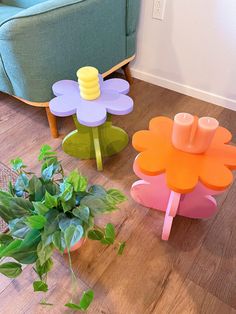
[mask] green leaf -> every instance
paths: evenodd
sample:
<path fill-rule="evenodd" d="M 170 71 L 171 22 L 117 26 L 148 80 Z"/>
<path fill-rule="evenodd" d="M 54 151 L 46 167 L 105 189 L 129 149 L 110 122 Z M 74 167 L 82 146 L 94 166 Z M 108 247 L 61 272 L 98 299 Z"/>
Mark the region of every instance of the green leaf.
<path fill-rule="evenodd" d="M 22 240 L 18 239 L 13 240 L 12 242 L 5 246 L 1 247 L 0 252 L 0 258 L 9 256 L 15 251 L 19 248 L 22 242 Z"/>
<path fill-rule="evenodd" d="M 81 225 L 81 220 L 77 218 L 69 218 L 65 216 L 60 216 L 63 218 L 60 218 L 59 225 L 59 229 L 60 227 L 61 231 L 65 231 L 68 227 L 72 225 L 76 226 Z"/>
<path fill-rule="evenodd" d="M 23 198 L 16 197 L 12 198 L 10 202 L 11 210 L 15 213 L 15 217 L 13 218 L 16 218 L 29 215 L 31 214 L 33 210 L 33 206 L 31 202 L 30 201 Z"/>
<path fill-rule="evenodd" d="M 128 199 L 126 197 L 123 193 L 116 189 L 111 189 L 107 191 L 107 193 L 111 202 L 112 201 L 115 203 L 113 204 L 118 204 L 123 202 Z"/>
<path fill-rule="evenodd" d="M 19 176 L 16 181 L 15 186 L 15 190 L 18 191 L 26 191 L 28 188 L 29 184 L 29 180 L 26 174 L 22 173 L 24 174 L 19 175 Z"/>
<path fill-rule="evenodd" d="M 115 229 L 113 224 L 109 223 L 108 223 L 105 228 L 105 239 L 108 239 L 114 243 L 115 237 Z"/>
<path fill-rule="evenodd" d="M 0 191 L 0 217 L 9 224 L 9 221 L 14 219 L 17 218 L 21 218 L 22 216 L 26 216 L 31 214 L 32 210 L 32 205 L 29 201 L 22 198 L 14 197 L 9 193 L 7 192 Z"/>
<path fill-rule="evenodd" d="M 105 245 L 110 245 L 114 243 L 114 240 L 107 238 L 105 238 L 100 241 L 100 242 Z"/>
<path fill-rule="evenodd" d="M 42 279 L 42 276 L 47 273 L 52 269 L 53 265 L 53 261 L 50 257 L 45 263 L 41 265 L 39 260 L 36 261 L 36 268 L 35 270 L 38 275 L 39 275 L 40 279 Z"/>
<path fill-rule="evenodd" d="M 26 225 L 25 221 L 25 217 L 21 217 L 23 218 L 17 218 L 13 220 L 9 221 L 9 223 L 8 225 L 10 230 L 10 234 L 15 237 L 18 238 L 22 238 L 22 240 L 29 231 L 31 229 Z"/>
<path fill-rule="evenodd" d="M 42 146 L 40 150 L 40 155 L 39 153 L 38 160 L 40 161 L 46 158 L 51 156 L 55 156 L 56 154 L 52 149 L 52 147 L 46 144 Z"/>
<path fill-rule="evenodd" d="M 84 292 L 79 304 L 79 306 L 83 311 L 84 309 L 84 311 L 88 309 L 88 308 L 92 302 L 94 298 L 94 292 L 91 290 L 87 290 L 89 291 Z"/>
<path fill-rule="evenodd" d="M 81 219 L 81 221 L 88 223 L 90 214 L 90 211 L 88 207 L 83 205 L 79 205 L 81 206 L 74 208 L 72 214 L 73 212 L 73 215 Z"/>
<path fill-rule="evenodd" d="M 41 238 L 44 245 L 45 246 L 46 246 L 52 243 L 52 237 L 53 233 L 57 231 L 59 227 L 59 225 L 58 225 L 61 218 L 59 217 L 64 217 L 66 216 L 62 213 L 61 213 L 55 209 L 50 209 L 46 216 L 45 216 L 47 220 L 46 224 L 45 224 L 43 232 L 41 230 Z"/>
<path fill-rule="evenodd" d="M 66 182 L 61 185 L 60 186 L 61 192 L 60 196 L 60 200 L 63 202 L 67 202 L 68 201 L 72 198 L 73 194 L 73 188 L 72 184 Z"/>
<path fill-rule="evenodd" d="M 94 195 L 95 194 L 102 196 L 104 196 L 105 197 L 107 193 L 106 191 L 102 186 L 98 185 L 92 185 L 89 189 L 89 193 Z"/>
<path fill-rule="evenodd" d="M 3 191 L 0 190 L 0 216 L 4 221 L 8 223 L 11 220 L 15 218 L 17 218 L 17 213 L 11 208 L 10 204 L 13 199 L 12 195 L 10 193 Z"/>
<path fill-rule="evenodd" d="M 4 233 L 1 233 L 0 236 L 0 245 L 4 245 L 5 246 L 11 243 L 13 240 L 12 236 Z"/>
<path fill-rule="evenodd" d="M 12 181 L 9 181 L 8 183 L 8 187 L 9 191 L 12 196 L 15 196 L 15 192 L 14 187 Z"/>
<path fill-rule="evenodd" d="M 49 303 L 44 300 L 43 300 L 38 304 L 45 306 L 53 306 L 53 304 L 51 303 Z"/>
<path fill-rule="evenodd" d="M 123 243 L 120 243 L 117 254 L 120 255 L 122 255 L 126 245 L 126 242 L 121 242 Z"/>
<path fill-rule="evenodd" d="M 82 238 L 84 231 L 82 226 L 80 225 L 74 226 L 76 225 L 71 225 L 65 230 L 64 235 L 66 246 L 69 249 L 77 243 Z"/>
<path fill-rule="evenodd" d="M 102 240 L 104 236 L 103 232 L 102 232 L 98 230 L 94 229 L 95 230 L 89 230 L 88 234 L 88 238 L 92 240 L 98 240 L 98 241 Z"/>
<path fill-rule="evenodd" d="M 39 230 L 34 229 L 30 231 L 29 231 L 23 241 L 21 239 L 21 243 L 19 247 L 18 247 L 13 251 L 9 254 L 6 256 L 12 257 L 22 264 L 30 264 L 34 263 L 37 259 L 38 258 L 37 253 L 37 246 L 41 239 L 41 235 Z"/>
<path fill-rule="evenodd" d="M 74 310 L 85 311 L 86 311 L 91 304 L 94 298 L 94 292 L 91 290 L 87 290 L 89 291 L 84 292 L 79 304 L 72 303 L 70 302 L 64 305 L 67 307 Z"/>
<path fill-rule="evenodd" d="M 41 215 L 32 215 L 34 216 L 27 217 L 26 222 L 29 227 L 33 229 L 37 229 L 39 230 L 43 228 L 46 222 L 47 221 L 45 217 Z"/>
<path fill-rule="evenodd" d="M 18 171 L 22 168 L 23 168 L 27 167 L 23 164 L 23 162 L 21 158 L 18 158 L 14 159 L 10 161 L 12 168 L 14 171 Z"/>
<path fill-rule="evenodd" d="M 77 311 L 81 311 L 82 310 L 80 306 L 79 305 L 74 303 L 69 302 L 65 304 L 65 306 L 76 311 L 79 310 Z"/>
<path fill-rule="evenodd" d="M 34 281 L 33 284 L 34 292 L 39 292 L 39 291 L 43 292 L 47 292 L 48 290 L 48 286 L 45 282 L 41 281 Z"/>
<path fill-rule="evenodd" d="M 37 202 L 42 200 L 44 196 L 45 190 L 45 189 L 42 183 L 39 178 L 38 179 L 35 175 L 30 179 L 29 184 L 29 188 L 28 186 L 30 196 L 30 200 L 32 201 L 36 201 Z"/>
<path fill-rule="evenodd" d="M 86 206 L 89 208 L 93 215 L 95 215 L 101 213 L 109 212 L 114 210 L 117 209 L 114 205 L 108 203 L 106 199 L 102 198 L 96 194 L 97 195 L 90 195 L 86 196 L 80 201 L 80 205 Z"/>
<path fill-rule="evenodd" d="M 53 195 L 59 194 L 59 188 L 57 184 L 50 181 L 48 182 L 46 182 L 44 186 L 45 186 L 46 191 L 48 191 L 51 195 L 55 196 Z"/>
<path fill-rule="evenodd" d="M 32 202 L 35 210 L 38 214 L 43 215 L 45 215 L 49 210 L 50 209 L 41 202 Z"/>
<path fill-rule="evenodd" d="M 63 253 L 66 248 L 66 245 L 64 237 L 64 233 L 60 231 L 56 231 L 53 235 L 52 237 L 52 241 L 54 245 L 59 251 Z"/>
<path fill-rule="evenodd" d="M 53 252 L 53 245 L 49 244 L 51 245 L 44 246 L 42 242 L 41 241 L 38 245 L 37 250 L 37 252 L 40 264 L 42 265 L 52 256 Z"/>
<path fill-rule="evenodd" d="M 45 196 L 45 206 L 51 209 L 52 208 L 57 207 L 58 201 L 57 196 L 53 196 L 46 191 Z"/>
<path fill-rule="evenodd" d="M 76 192 L 81 191 L 86 191 L 87 186 L 88 182 L 87 178 L 79 174 L 77 170 L 75 170 L 71 172 L 65 181 L 71 184 Z"/>
<path fill-rule="evenodd" d="M 45 182 L 47 182 L 51 180 L 54 173 L 54 165 L 52 164 L 46 168 L 42 171 L 42 177 Z"/>
<path fill-rule="evenodd" d="M 10 278 L 14 278 L 18 277 L 21 273 L 22 272 L 22 268 L 21 264 L 20 264 L 13 262 L 6 262 L 8 263 L 1 264 L 0 267 L 0 273 L 1 273 L 6 276 Z"/>
<path fill-rule="evenodd" d="M 76 205 L 76 198 L 74 194 L 71 199 L 67 201 L 62 201 L 61 204 L 64 212 L 67 212 L 73 209 Z"/>

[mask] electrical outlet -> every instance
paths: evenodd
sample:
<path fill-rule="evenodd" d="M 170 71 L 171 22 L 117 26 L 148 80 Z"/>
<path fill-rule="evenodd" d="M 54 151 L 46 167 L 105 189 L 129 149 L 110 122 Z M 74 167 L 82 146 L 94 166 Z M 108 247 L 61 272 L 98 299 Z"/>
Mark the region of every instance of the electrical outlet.
<path fill-rule="evenodd" d="M 165 19 L 164 18 L 164 16 L 166 4 L 166 0 L 154 0 L 153 5 L 153 18 L 161 20 Z"/>

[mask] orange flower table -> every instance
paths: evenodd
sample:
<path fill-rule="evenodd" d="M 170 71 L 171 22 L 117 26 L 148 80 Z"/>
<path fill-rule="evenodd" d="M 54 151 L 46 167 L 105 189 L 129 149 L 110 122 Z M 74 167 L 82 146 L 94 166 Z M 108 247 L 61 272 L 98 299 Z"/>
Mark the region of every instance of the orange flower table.
<path fill-rule="evenodd" d="M 173 220 L 176 214 L 192 218 L 207 218 L 213 215 L 217 211 L 216 201 L 212 196 L 220 193 L 230 186 L 233 180 L 233 176 L 231 170 L 236 169 L 236 147 L 227 144 L 231 139 L 231 134 L 227 129 L 218 126 L 218 122 L 214 119 L 206 117 L 199 119 L 188 114 L 180 114 L 180 122 L 177 115 L 174 121 L 166 117 L 157 117 L 152 119 L 149 124 L 149 130 L 140 131 L 135 133 L 133 137 L 132 143 L 135 149 L 140 152 L 134 162 L 134 170 L 138 177 L 142 179 L 134 183 L 131 189 L 131 195 L 138 202 L 145 206 L 160 210 L 165 211 L 165 218 L 162 236 L 162 239 L 168 240 Z"/>

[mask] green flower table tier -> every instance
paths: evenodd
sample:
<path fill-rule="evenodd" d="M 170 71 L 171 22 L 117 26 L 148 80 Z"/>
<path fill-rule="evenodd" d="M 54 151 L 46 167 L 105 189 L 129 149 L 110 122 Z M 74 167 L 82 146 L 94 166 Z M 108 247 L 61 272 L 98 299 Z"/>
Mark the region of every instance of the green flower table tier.
<path fill-rule="evenodd" d="M 121 79 L 111 79 L 104 81 L 102 77 L 94 67 L 84 67 L 77 71 L 78 81 L 64 80 L 58 82 L 53 85 L 53 91 L 56 97 L 50 101 L 50 110 L 54 115 L 63 117 L 72 115 L 77 130 L 73 131 L 64 138 L 62 146 L 64 151 L 71 156 L 83 159 L 87 159 L 96 158 L 98 171 L 103 169 L 102 161 L 102 157 L 110 156 L 119 152 L 127 146 L 128 142 L 128 136 L 126 132 L 120 128 L 113 126 L 111 120 L 111 114 L 124 115 L 130 113 L 133 109 L 133 101 L 130 97 L 126 95 L 129 91 L 129 83 Z"/>

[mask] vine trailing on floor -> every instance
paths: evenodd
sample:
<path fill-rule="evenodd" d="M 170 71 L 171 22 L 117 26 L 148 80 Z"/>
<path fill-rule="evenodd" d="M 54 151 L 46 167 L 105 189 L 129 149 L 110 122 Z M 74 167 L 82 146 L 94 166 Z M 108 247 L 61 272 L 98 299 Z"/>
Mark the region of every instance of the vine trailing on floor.
<path fill-rule="evenodd" d="M 78 244 L 82 243 L 85 238 L 98 241 L 103 245 L 115 245 L 118 256 L 124 252 L 125 242 L 117 242 L 114 225 L 109 223 L 103 228 L 96 226 L 93 219 L 98 215 L 112 212 L 120 208 L 116 206 L 127 199 L 119 190 L 113 189 L 108 190 L 98 185 L 89 185 L 87 178 L 83 176 L 75 169 L 66 176 L 61 163 L 50 146 L 44 145 L 41 149 L 38 159 L 41 163 L 41 172 L 39 177 L 28 171 L 26 166 L 19 157 L 11 161 L 13 170 L 19 175 L 14 184 L 9 180 L 9 191 L 0 190 L 0 217 L 9 225 L 9 233 L 0 234 L 0 273 L 10 278 L 16 278 L 22 273 L 22 264 L 34 264 L 33 268 L 38 277 L 33 283 L 34 292 L 48 292 L 47 276 L 53 266 L 53 252 L 55 248 L 62 254 L 68 252 L 69 266 L 71 271 L 73 290 L 73 298 L 77 294 L 77 281 L 72 267 L 70 251 Z M 74 310 L 86 310 L 92 302 L 94 295 L 92 289 L 84 292 L 78 304 L 71 301 L 64 305 Z M 52 305 L 44 300 L 40 304 Z M 4 263 L 5 257 L 13 259 Z"/>

